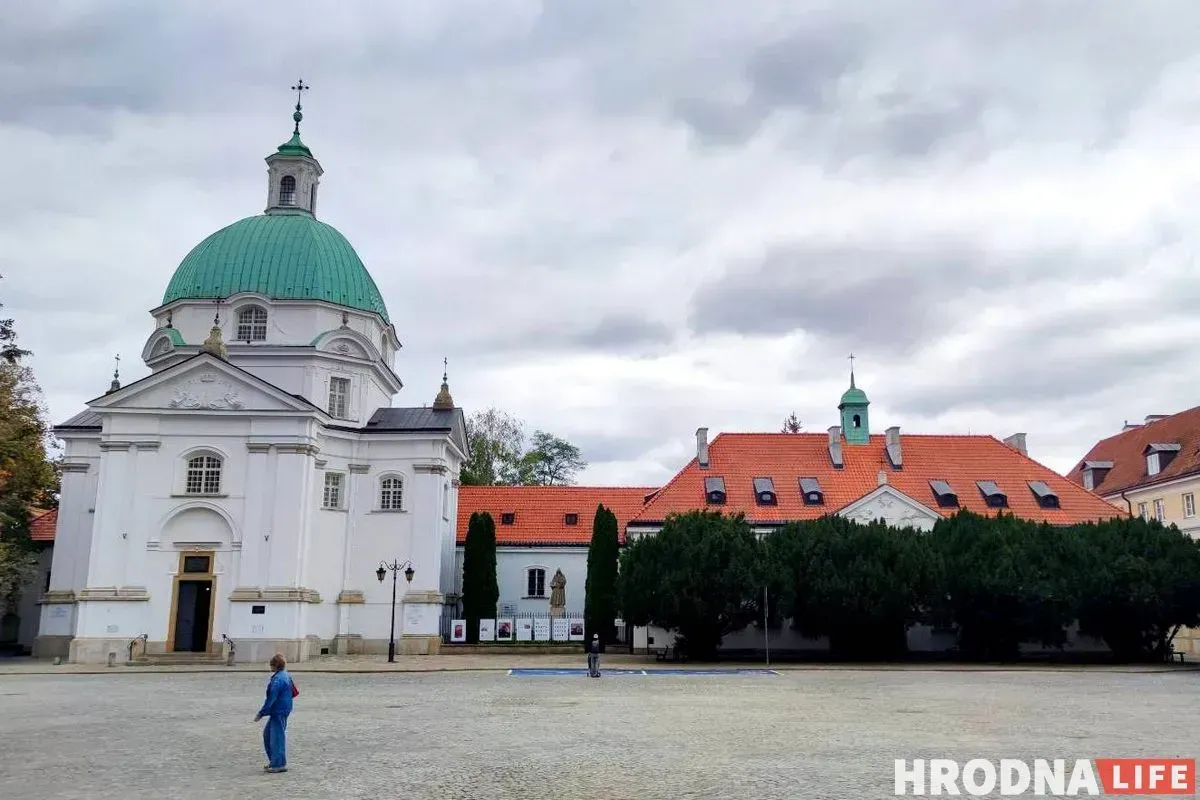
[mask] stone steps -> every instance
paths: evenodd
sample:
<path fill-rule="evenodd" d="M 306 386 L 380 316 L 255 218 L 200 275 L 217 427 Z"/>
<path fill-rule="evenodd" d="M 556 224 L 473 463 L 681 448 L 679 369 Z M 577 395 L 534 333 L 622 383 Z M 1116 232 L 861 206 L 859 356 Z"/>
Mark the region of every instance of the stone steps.
<path fill-rule="evenodd" d="M 131 661 L 126 662 L 127 666 L 186 666 L 202 665 L 223 666 L 227 661 L 221 653 L 173 652 L 141 655 Z"/>

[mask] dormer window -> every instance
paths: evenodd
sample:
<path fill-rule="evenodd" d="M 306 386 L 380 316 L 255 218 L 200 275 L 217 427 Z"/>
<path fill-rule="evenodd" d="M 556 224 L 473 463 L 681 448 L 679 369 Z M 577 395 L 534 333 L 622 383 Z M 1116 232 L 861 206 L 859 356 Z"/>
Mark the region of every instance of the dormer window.
<path fill-rule="evenodd" d="M 1090 491 L 1094 491 L 1102 484 L 1113 465 L 1113 461 L 1084 461 L 1082 467 L 1082 478 L 1084 488 Z"/>
<path fill-rule="evenodd" d="M 773 485 L 773 480 L 767 476 L 762 478 L 754 478 L 753 483 L 756 501 L 760 505 L 777 505 L 777 497 Z"/>
<path fill-rule="evenodd" d="M 717 476 L 710 476 L 705 478 L 704 482 L 705 496 L 706 503 L 710 505 L 724 505 L 727 499 L 724 478 Z"/>
<path fill-rule="evenodd" d="M 515 522 L 515 512 L 503 512 L 501 515 L 501 525 L 512 526 Z"/>
<path fill-rule="evenodd" d="M 564 524 L 568 526 L 577 526 L 579 517 L 577 513 L 567 513 L 564 517 Z"/>
<path fill-rule="evenodd" d="M 991 508 L 1004 508 L 1008 506 L 1006 494 L 1001 490 L 996 482 L 988 480 L 977 481 L 977 485 L 985 500 L 987 506 Z"/>
<path fill-rule="evenodd" d="M 1030 481 L 1028 484 L 1038 503 L 1041 508 L 1052 509 L 1060 508 L 1060 503 L 1058 495 L 1052 490 L 1046 482 L 1042 481 Z"/>
<path fill-rule="evenodd" d="M 822 491 L 820 487 L 819 482 L 815 477 L 803 477 L 799 479 L 800 489 L 805 505 L 822 505 L 824 500 Z"/>
<path fill-rule="evenodd" d="M 957 495 L 947 480 L 935 479 L 929 482 L 937 503 L 939 507 L 946 508 L 951 508 L 958 507 L 959 503 Z"/>
<path fill-rule="evenodd" d="M 1180 445 L 1176 443 L 1151 443 L 1144 449 L 1144 455 L 1146 459 L 1147 471 L 1147 476 L 1153 476 L 1158 474 L 1166 468 L 1180 450 Z"/>
<path fill-rule="evenodd" d="M 247 307 L 239 311 L 237 317 L 237 332 L 236 339 L 240 341 L 262 341 L 266 339 L 267 331 L 267 312 L 263 307 L 254 305 Z"/>
<path fill-rule="evenodd" d="M 286 175 L 281 179 L 279 195 L 279 205 L 284 206 L 295 206 L 296 181 L 294 177 L 290 175 Z"/>

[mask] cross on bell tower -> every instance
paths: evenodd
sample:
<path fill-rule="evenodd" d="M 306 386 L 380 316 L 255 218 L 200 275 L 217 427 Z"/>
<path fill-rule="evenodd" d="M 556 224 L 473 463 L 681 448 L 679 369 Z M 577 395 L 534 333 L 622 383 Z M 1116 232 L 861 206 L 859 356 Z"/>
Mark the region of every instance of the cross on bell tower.
<path fill-rule="evenodd" d="M 269 166 L 267 214 L 314 213 L 317 189 L 323 170 L 311 151 L 301 140 L 299 127 L 303 118 L 302 107 L 303 93 L 312 88 L 301 79 L 290 87 L 297 95 L 293 116 L 294 126 L 292 137 L 266 159 Z"/>

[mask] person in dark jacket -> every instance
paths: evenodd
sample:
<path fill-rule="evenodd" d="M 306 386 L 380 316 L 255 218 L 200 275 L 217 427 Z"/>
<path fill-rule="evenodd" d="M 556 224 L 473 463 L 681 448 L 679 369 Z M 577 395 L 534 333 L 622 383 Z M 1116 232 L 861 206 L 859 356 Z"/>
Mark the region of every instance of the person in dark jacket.
<path fill-rule="evenodd" d="M 288 718 L 293 709 L 293 681 L 286 669 L 286 663 L 282 654 L 277 654 L 269 661 L 273 673 L 267 685 L 265 702 L 255 717 L 255 723 L 266 716 L 267 722 L 263 731 L 263 742 L 269 764 L 263 769 L 270 773 L 281 773 L 287 771 L 286 749 L 286 729 Z"/>
<path fill-rule="evenodd" d="M 592 639 L 587 648 L 588 656 L 588 673 L 589 677 L 600 677 L 599 663 L 600 649 L 600 643 L 598 638 L 598 634 L 594 634 Z"/>

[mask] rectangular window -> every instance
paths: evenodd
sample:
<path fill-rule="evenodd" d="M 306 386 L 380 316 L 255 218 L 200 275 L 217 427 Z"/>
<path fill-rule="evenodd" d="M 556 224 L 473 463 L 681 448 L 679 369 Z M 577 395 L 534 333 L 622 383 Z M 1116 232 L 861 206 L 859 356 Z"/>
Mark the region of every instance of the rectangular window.
<path fill-rule="evenodd" d="M 343 474 L 334 472 L 326 472 L 325 477 L 323 500 L 323 507 L 327 509 L 340 509 L 342 501 Z"/>
<path fill-rule="evenodd" d="M 399 511 L 402 507 L 403 488 L 401 479 L 396 477 L 387 477 L 380 480 L 380 509 L 387 511 Z"/>
<path fill-rule="evenodd" d="M 1083 487 L 1089 491 L 1094 490 L 1094 473 L 1090 470 L 1085 470 L 1083 473 Z"/>
<path fill-rule="evenodd" d="M 1147 474 L 1151 476 L 1158 474 L 1161 470 L 1160 465 L 1160 454 L 1156 452 L 1147 456 Z"/>
<path fill-rule="evenodd" d="M 1183 513 L 1185 518 L 1191 518 L 1195 516 L 1195 500 L 1194 493 L 1187 493 L 1183 495 Z"/>
<path fill-rule="evenodd" d="M 204 574 L 209 572 L 210 568 L 210 556 L 185 556 L 183 562 L 183 573 L 197 573 Z"/>
<path fill-rule="evenodd" d="M 527 596 L 532 597 L 545 597 L 545 569 L 535 568 L 528 570 Z"/>
<path fill-rule="evenodd" d="M 1144 519 L 1148 519 L 1147 504 L 1143 502 L 1138 504 L 1138 514 L 1140 518 Z"/>
<path fill-rule="evenodd" d="M 1163 499 L 1154 499 L 1154 516 L 1156 520 L 1162 521 L 1165 516 L 1165 505 Z"/>
<path fill-rule="evenodd" d="M 350 389 L 350 379 L 341 377 L 331 377 L 330 382 L 328 412 L 333 418 L 343 419 L 347 418 L 348 397 Z"/>

